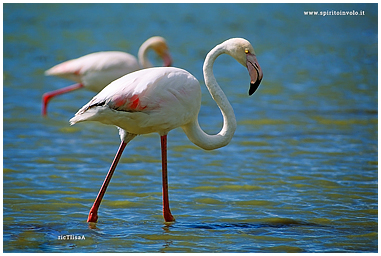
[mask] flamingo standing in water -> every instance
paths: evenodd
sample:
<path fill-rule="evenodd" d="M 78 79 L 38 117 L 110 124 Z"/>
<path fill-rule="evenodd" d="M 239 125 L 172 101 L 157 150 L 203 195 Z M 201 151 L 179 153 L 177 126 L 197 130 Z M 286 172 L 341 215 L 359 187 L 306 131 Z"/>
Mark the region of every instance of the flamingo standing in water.
<path fill-rule="evenodd" d="M 113 81 L 127 74 L 144 68 L 148 68 L 152 66 L 147 57 L 148 50 L 152 49 L 164 60 L 164 66 L 169 67 L 172 62 L 165 39 L 158 36 L 150 38 L 143 43 L 140 48 L 138 54 L 139 61 L 132 55 L 128 53 L 116 51 L 111 51 L 97 52 L 86 55 L 79 58 L 66 61 L 55 66 L 46 71 L 44 75 L 53 75 L 68 79 L 77 82 L 76 84 L 43 94 L 42 99 L 43 102 L 42 113 L 45 117 L 47 113 L 47 105 L 50 99 L 55 96 L 75 90 L 84 87 L 90 90 L 98 93 L 107 85 Z"/>
<path fill-rule="evenodd" d="M 263 75 L 252 46 L 247 40 L 240 38 L 232 38 L 218 45 L 210 51 L 206 57 L 203 68 L 205 83 L 212 97 L 216 102 L 223 116 L 223 128 L 217 135 L 206 134 L 200 127 L 198 121 L 198 115 L 201 104 L 201 91 L 200 84 L 194 76 L 182 69 L 171 67 L 159 67 L 141 70 L 124 76 L 113 82 L 106 87 L 87 104 L 80 109 L 70 121 L 71 125 L 84 121 L 98 121 L 105 124 L 111 124 L 118 127 L 121 140 L 121 144 L 97 197 L 89 213 L 87 222 L 96 222 L 98 218 L 97 213 L 100 204 L 118 162 L 126 145 L 137 135 L 158 132 L 161 138 L 163 206 L 163 214 L 165 222 L 171 222 L 175 220 L 170 211 L 168 195 L 167 168 L 167 133 L 174 128 L 181 127 L 191 142 L 206 150 L 210 150 L 226 146 L 231 140 L 236 128 L 236 121 L 233 109 L 217 82 L 213 74 L 213 64 L 218 56 L 225 53 L 233 57 L 240 63 L 247 68 L 251 79 L 249 92 L 250 96 L 256 91 L 262 79 Z"/>

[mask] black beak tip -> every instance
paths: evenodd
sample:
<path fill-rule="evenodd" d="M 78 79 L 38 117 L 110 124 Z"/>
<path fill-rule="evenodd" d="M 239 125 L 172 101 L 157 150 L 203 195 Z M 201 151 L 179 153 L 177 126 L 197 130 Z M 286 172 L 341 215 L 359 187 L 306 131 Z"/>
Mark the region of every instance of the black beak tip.
<path fill-rule="evenodd" d="M 250 96 L 255 93 L 255 92 L 258 88 L 260 84 L 260 81 L 256 81 L 255 83 L 251 82 L 250 84 L 249 95 Z"/>

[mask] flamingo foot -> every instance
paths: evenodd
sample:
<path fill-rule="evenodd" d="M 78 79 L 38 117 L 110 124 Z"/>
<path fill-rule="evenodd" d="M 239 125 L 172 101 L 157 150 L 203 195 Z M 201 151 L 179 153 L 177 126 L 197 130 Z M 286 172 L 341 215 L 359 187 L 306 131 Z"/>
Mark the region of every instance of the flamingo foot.
<path fill-rule="evenodd" d="M 168 213 L 163 213 L 163 215 L 165 222 L 174 222 L 175 220 L 175 219 L 170 212 Z"/>
<path fill-rule="evenodd" d="M 98 217 L 97 212 L 97 211 L 92 208 L 91 209 L 89 213 L 89 215 L 87 221 L 88 222 L 97 222 Z"/>

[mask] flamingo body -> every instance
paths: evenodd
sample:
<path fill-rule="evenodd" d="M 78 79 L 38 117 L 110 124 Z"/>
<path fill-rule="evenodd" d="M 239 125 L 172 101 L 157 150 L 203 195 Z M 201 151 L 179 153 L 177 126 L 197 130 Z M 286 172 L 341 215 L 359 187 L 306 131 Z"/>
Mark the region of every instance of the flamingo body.
<path fill-rule="evenodd" d="M 139 70 L 141 68 L 136 58 L 132 55 L 128 53 L 116 51 L 105 51 L 103 52 L 97 52 L 86 55 L 79 58 L 66 61 L 55 66 L 46 71 L 45 75 L 57 76 L 80 83 L 87 89 L 96 92 L 100 91 L 107 85 L 116 79 L 121 77 L 126 74 Z"/>
<path fill-rule="evenodd" d="M 132 134 L 146 134 L 156 132 L 162 135 L 167 133 L 174 128 L 180 127 L 188 123 L 197 118 L 201 102 L 201 90 L 200 85 L 196 78 L 188 72 L 182 69 L 171 67 L 157 67 L 155 68 L 145 69 L 126 75 L 110 84 L 96 96 L 87 104 L 77 112 L 76 116 L 70 120 L 71 124 L 82 121 L 98 121 L 107 124 L 115 125 Z"/>

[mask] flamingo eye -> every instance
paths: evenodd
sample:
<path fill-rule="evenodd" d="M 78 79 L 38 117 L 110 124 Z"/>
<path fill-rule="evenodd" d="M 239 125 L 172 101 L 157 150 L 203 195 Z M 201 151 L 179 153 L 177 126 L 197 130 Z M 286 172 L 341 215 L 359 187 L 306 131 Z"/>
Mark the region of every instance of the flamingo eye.
<path fill-rule="evenodd" d="M 245 53 L 248 54 L 249 52 L 249 50 L 247 49 L 245 49 Z"/>

